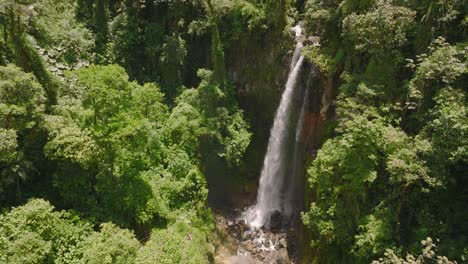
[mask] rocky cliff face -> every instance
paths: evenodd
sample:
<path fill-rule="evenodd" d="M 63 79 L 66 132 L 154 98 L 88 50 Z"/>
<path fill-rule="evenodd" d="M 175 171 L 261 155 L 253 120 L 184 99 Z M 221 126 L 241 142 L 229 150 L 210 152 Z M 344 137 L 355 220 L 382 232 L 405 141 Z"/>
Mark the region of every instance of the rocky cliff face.
<path fill-rule="evenodd" d="M 328 77 L 320 73 L 314 65 L 309 63 L 305 66 L 308 68 L 308 75 L 305 75 L 303 80 L 304 85 L 310 89 L 309 98 L 309 106 L 305 116 L 303 125 L 304 129 L 302 141 L 306 146 L 309 157 L 312 157 L 320 146 L 323 129 L 326 121 L 334 117 L 334 99 L 335 95 L 333 78 Z"/>
<path fill-rule="evenodd" d="M 290 63 L 294 46 L 294 40 L 285 36 L 279 39 L 270 39 L 266 36 L 254 36 L 254 38 L 243 44 L 233 47 L 227 49 L 226 54 L 227 61 L 229 61 L 228 76 L 237 84 L 240 103 L 252 125 L 252 130 L 255 131 L 250 152 L 247 159 L 253 161 L 250 165 L 251 169 L 249 173 L 259 171 L 262 164 L 265 149 L 268 142 L 269 134 L 277 107 L 287 78 Z M 262 151 L 251 151 L 254 150 L 260 149 Z"/>
<path fill-rule="evenodd" d="M 274 34 L 250 35 L 241 36 L 236 43 L 232 43 L 225 47 L 226 73 L 237 89 L 237 94 L 240 105 L 250 123 L 253 134 L 251 142 L 246 154 L 244 166 L 235 171 L 229 171 L 228 175 L 207 175 L 210 185 L 210 201 L 212 206 L 219 207 L 238 208 L 248 204 L 255 198 L 256 185 L 261 169 L 275 112 L 285 84 L 294 47 L 294 38 L 279 32 Z M 220 166 L 215 160 L 212 166 Z M 247 179 L 247 181 L 240 182 L 239 179 Z"/>
<path fill-rule="evenodd" d="M 307 197 L 314 197 L 310 194 L 313 190 L 309 189 L 305 180 L 307 171 L 306 168 L 315 157 L 316 153 L 320 147 L 323 133 L 326 123 L 334 118 L 335 105 L 334 100 L 335 96 L 334 79 L 321 74 L 314 65 L 308 63 L 304 72 L 302 80 L 303 85 L 309 88 L 309 106 L 305 114 L 303 122 L 303 132 L 301 142 L 305 147 L 305 155 L 303 167 L 301 168 L 303 176 L 299 184 L 302 188 L 299 193 L 301 197 L 299 206 L 299 210 L 302 211 L 309 209 L 307 207 L 311 202 Z M 295 243 L 297 246 L 295 249 L 297 256 L 298 263 L 311 263 L 311 258 L 308 254 L 309 250 L 310 238 L 308 231 L 302 224 L 301 220 L 296 218 L 296 222 L 295 231 L 296 229 Z"/>

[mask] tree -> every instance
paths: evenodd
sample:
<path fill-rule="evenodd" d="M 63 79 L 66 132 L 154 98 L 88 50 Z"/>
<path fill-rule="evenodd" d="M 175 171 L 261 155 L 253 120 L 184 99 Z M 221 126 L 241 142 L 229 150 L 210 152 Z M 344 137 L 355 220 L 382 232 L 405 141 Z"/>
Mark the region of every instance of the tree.
<path fill-rule="evenodd" d="M 445 256 L 436 255 L 436 245 L 430 237 L 426 239 L 421 241 L 422 248 L 422 252 L 419 256 L 415 256 L 411 254 L 409 254 L 404 258 L 399 257 L 393 249 L 387 249 L 383 257 L 373 261 L 372 264 L 395 264 L 399 263 L 416 264 L 428 263 L 449 264 L 456 264 L 456 261 L 451 261 Z"/>
<path fill-rule="evenodd" d="M 163 87 L 168 100 L 172 102 L 174 98 L 178 95 L 183 84 L 183 77 L 184 63 L 187 53 L 185 40 L 179 35 L 173 34 L 175 35 L 164 37 L 164 43 L 161 49 L 160 63 L 161 79 L 161 87 Z"/>
<path fill-rule="evenodd" d="M 133 263 L 140 245 L 131 231 L 122 229 L 111 223 L 105 223 L 100 225 L 101 229 L 100 232 L 95 232 L 86 239 L 83 244 L 83 260 L 85 263 L 96 264 L 100 263 L 109 264 L 117 263 L 118 264 Z"/>
<path fill-rule="evenodd" d="M 384 0 L 379 0 L 372 11 L 362 14 L 353 13 L 343 19 L 343 36 L 353 44 L 356 50 L 374 55 L 379 55 L 390 49 L 399 47 L 407 41 L 406 34 L 413 22 L 415 12 L 405 7 L 392 5 L 390 1 Z"/>
<path fill-rule="evenodd" d="M 381 109 L 359 103 L 360 97 L 341 99 L 338 110 L 340 121 L 335 129 L 336 136 L 326 141 L 320 150 L 308 171 L 310 187 L 315 190 L 315 196 L 308 212 L 303 215 L 303 221 L 312 231 L 315 237 L 312 243 L 314 249 L 320 254 L 320 258 L 330 262 L 352 260 L 361 263 L 369 261 L 371 257 L 383 253 L 383 249 L 392 246 L 400 240 L 399 224 L 406 218 L 402 208 L 411 207 L 413 195 L 425 193 L 440 186 L 440 181 L 430 173 L 423 158 L 427 151 L 429 142 L 415 139 L 407 135 L 400 129 L 394 126 L 380 114 Z"/>
<path fill-rule="evenodd" d="M 31 42 L 27 37 L 27 31 L 30 25 L 29 22 L 34 20 L 34 12 L 32 12 L 33 8 L 26 2 L 26 3 L 8 0 L 1 7 L 0 12 L 5 17 L 3 25 L 3 32 L 6 48 L 8 61 L 12 61 L 13 62 L 27 72 L 32 72 L 38 81 L 43 87 L 46 93 L 47 99 L 47 105 L 49 108 L 56 103 L 56 93 L 60 83 L 56 77 L 52 75 L 47 69 L 44 60 L 33 46 Z"/>
<path fill-rule="evenodd" d="M 1 185 L 8 185 L 12 183 L 16 183 L 16 192 L 17 198 L 21 198 L 20 184 L 20 180 L 24 180 L 29 176 L 29 172 L 34 171 L 34 164 L 30 162 L 36 159 L 33 155 L 26 153 L 37 146 L 40 150 L 44 138 L 36 133 L 41 130 L 45 107 L 45 94 L 43 89 L 32 74 L 28 74 L 12 64 L 5 67 L 0 65 L 0 131 L 1 139 L 0 172 L 0 179 Z"/>
<path fill-rule="evenodd" d="M 143 232 L 154 223 L 169 221 L 177 217 L 180 211 L 203 211 L 207 193 L 205 179 L 199 168 L 199 158 L 196 147 L 191 153 L 194 142 L 171 137 L 177 133 L 172 117 L 178 122 L 182 121 L 181 128 L 187 129 L 187 124 L 182 123 L 194 117 L 190 115 L 177 116 L 177 107 L 169 114 L 168 108 L 163 102 L 164 97 L 157 85 L 149 83 L 142 85 L 129 81 L 124 69 L 115 65 L 108 66 L 95 66 L 70 72 L 68 82 L 69 86 L 60 91 L 59 103 L 54 114 L 46 117 L 46 125 L 49 135 L 49 139 L 45 147 L 45 155 L 58 163 L 54 176 L 54 184 L 66 204 L 92 215 L 96 215 L 103 221 L 112 221 L 124 226 L 138 226 Z M 200 131 L 200 124 L 196 123 L 195 130 Z M 190 137 L 199 135 L 191 133 Z"/>
<path fill-rule="evenodd" d="M 229 93 L 229 87 L 225 92 L 221 87 L 212 72 L 207 70 L 201 69 L 198 73 L 201 81 L 197 89 L 190 89 L 183 92 L 176 100 L 177 105 L 173 109 L 170 119 L 171 133 L 174 140 L 184 140 L 188 144 L 181 144 L 185 147 L 191 147 L 187 150 L 191 155 L 195 155 L 203 138 L 213 140 L 219 144 L 220 148 L 216 150 L 218 155 L 222 156 L 226 161 L 232 165 L 238 165 L 240 161 L 240 157 L 244 154 L 250 142 L 251 133 L 248 131 L 249 127 L 244 119 L 243 113 L 236 105 L 232 103 Z M 197 145 L 192 144 L 197 141 Z"/>
<path fill-rule="evenodd" d="M 18 148 L 17 136 L 16 131 L 12 129 L 8 129 L 0 128 L 0 143 L 1 141 L 0 148 L 0 162 L 4 163 L 5 164 L 9 164 L 15 161 L 17 156 L 17 146 Z"/>
<path fill-rule="evenodd" d="M 136 264 L 144 264 L 157 263 L 166 264 L 179 263 L 196 264 L 209 263 L 208 256 L 208 245 L 205 239 L 205 235 L 198 230 L 190 227 L 185 223 L 181 222 L 177 222 L 166 229 L 153 230 L 151 234 L 151 238 L 138 252 L 136 260 Z"/>
<path fill-rule="evenodd" d="M 8 129 L 14 129 L 22 133 L 23 133 L 35 126 L 39 125 L 44 114 L 44 105 L 45 101 L 44 90 L 37 82 L 33 75 L 25 73 L 19 68 L 13 65 L 9 65 L 6 67 L 0 65 L 0 101 L 1 127 Z"/>
<path fill-rule="evenodd" d="M 33 199 L 24 205 L 13 209 L 9 212 L 0 215 L 0 261 L 3 263 L 79 263 L 82 254 L 84 239 L 91 233 L 91 226 L 89 223 L 82 221 L 74 215 L 64 211 L 54 211 L 54 207 L 47 201 L 40 199 Z"/>
<path fill-rule="evenodd" d="M 468 64 L 466 48 L 458 47 L 449 45 L 444 38 L 437 38 L 429 48 L 429 54 L 422 54 L 418 56 L 417 67 L 414 75 L 409 84 L 409 98 L 425 113 L 428 107 L 432 107 L 433 98 L 439 89 L 449 86 L 457 85 L 457 81 L 459 80 L 468 73 Z M 416 67 L 411 59 L 409 66 Z"/>

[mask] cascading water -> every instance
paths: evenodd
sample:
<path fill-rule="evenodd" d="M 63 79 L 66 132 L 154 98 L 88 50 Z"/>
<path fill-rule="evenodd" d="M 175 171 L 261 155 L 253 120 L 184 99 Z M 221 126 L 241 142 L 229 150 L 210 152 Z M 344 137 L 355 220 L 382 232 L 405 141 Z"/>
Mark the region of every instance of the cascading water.
<path fill-rule="evenodd" d="M 309 105 L 309 88 L 305 92 L 300 114 L 296 127 L 295 142 L 291 173 L 290 178 L 288 185 L 288 189 L 285 195 L 283 205 L 284 215 L 289 218 L 294 218 L 295 214 L 297 214 L 300 207 L 300 203 L 297 199 L 302 196 L 302 192 L 300 186 L 302 185 L 301 176 L 303 172 L 304 156 L 303 154 L 305 149 L 304 142 L 302 141 L 303 131 L 303 126 L 305 115 Z"/>
<path fill-rule="evenodd" d="M 275 117 L 273 126 L 270 132 L 270 136 L 266 155 L 264 160 L 257 197 L 257 203 L 246 212 L 246 220 L 251 227 L 256 228 L 269 225 L 271 216 L 275 211 L 283 212 L 284 202 L 282 193 L 285 179 L 286 162 L 288 157 L 287 146 L 289 135 L 288 123 L 292 113 L 292 104 L 294 97 L 294 91 L 304 58 L 301 52 L 303 45 L 301 40 L 302 30 L 300 26 L 296 26 L 292 29 L 295 31 L 297 44 L 294 53 L 291 64 L 287 82 L 278 108 Z"/>

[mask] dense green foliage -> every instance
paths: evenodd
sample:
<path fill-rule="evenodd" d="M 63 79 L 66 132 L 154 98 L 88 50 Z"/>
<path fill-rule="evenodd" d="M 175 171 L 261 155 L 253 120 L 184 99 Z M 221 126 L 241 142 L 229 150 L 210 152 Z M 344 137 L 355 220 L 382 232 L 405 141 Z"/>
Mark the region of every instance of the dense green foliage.
<path fill-rule="evenodd" d="M 1 0 L 0 6 L 0 198 L 2 211 L 0 233 L 0 263 L 155 263 L 208 263 L 212 250 L 207 239 L 213 229 L 213 219 L 207 204 L 206 160 L 214 156 L 230 170 L 242 165 L 244 153 L 249 145 L 251 134 L 243 112 L 238 106 L 234 85 L 226 79 L 221 37 L 217 28 L 220 18 L 220 3 L 190 1 L 175 4 L 110 1 L 25 1 Z M 206 24 L 206 33 L 196 33 L 205 43 L 212 46 L 207 55 L 214 59 L 208 63 L 186 63 L 192 30 L 197 22 Z M 34 199 L 23 205 L 28 199 L 34 197 L 45 198 L 57 207 L 68 211 L 55 211 L 54 207 L 44 200 Z M 162 19 L 148 16 L 150 10 L 160 12 Z M 193 7 L 200 7 L 200 11 L 191 12 Z M 194 89 L 186 87 L 198 83 Z"/>
<path fill-rule="evenodd" d="M 151 240 L 142 247 L 133 232 L 126 229 L 122 229 L 111 223 L 102 223 L 98 231 L 93 231 L 92 226 L 89 222 L 81 220 L 76 214 L 63 211 L 57 211 L 46 201 L 39 199 L 33 199 L 23 206 L 14 209 L 0 217 L 0 259 L 2 263 L 123 263 L 183 263 L 207 263 L 207 253 L 209 249 L 206 243 L 206 234 L 195 227 L 188 227 L 187 223 L 180 220 L 167 229 L 152 232 Z"/>
<path fill-rule="evenodd" d="M 312 233 L 312 254 L 316 263 L 368 263 L 382 255 L 388 247 L 385 260 L 377 263 L 407 263 L 397 257 L 394 252 L 417 252 L 419 241 L 429 236 L 440 238 L 439 252 L 459 261 L 467 261 L 468 229 L 464 223 L 468 218 L 466 207 L 467 198 L 466 175 L 468 160 L 468 122 L 467 103 L 468 51 L 466 31 L 467 7 L 463 1 L 349 1 L 308 0 L 305 9 L 305 18 L 309 32 L 321 36 L 322 48 L 306 48 L 306 56 L 319 67 L 326 78 L 331 78 L 340 84 L 337 100 L 336 119 L 308 171 L 310 187 L 313 191 L 310 208 L 303 216 L 303 221 Z M 422 263 L 423 258 L 409 257 L 408 263 Z"/>
<path fill-rule="evenodd" d="M 89 223 L 81 221 L 77 216 L 71 213 L 54 211 L 54 208 L 47 202 L 43 200 L 37 199 L 29 201 L 26 205 L 16 208 L 0 217 L 0 234 L 1 239 L 0 248 L 0 258 L 3 263 L 77 263 L 83 252 L 83 246 L 87 240 L 87 236 L 93 231 Z"/>
<path fill-rule="evenodd" d="M 418 264 L 426 263 L 430 262 L 434 262 L 446 264 L 456 264 L 457 262 L 449 260 L 446 256 L 441 256 L 436 254 L 436 245 L 430 237 L 421 241 L 422 250 L 421 254 L 416 256 L 411 254 L 407 254 L 405 258 L 400 257 L 391 249 L 387 249 L 383 257 L 380 257 L 379 260 L 374 260 L 371 264 L 395 264 L 399 263 Z"/>
<path fill-rule="evenodd" d="M 306 32 L 304 55 L 320 72 L 321 84 L 329 83 L 336 97 L 321 147 L 308 166 L 308 204 L 302 218 L 312 240 L 307 250 L 315 263 L 414 263 L 426 259 L 467 261 L 468 257 L 468 184 L 466 176 L 468 169 L 468 21 L 466 0 L 403 1 L 397 0 L 197 0 L 175 1 L 67 0 L 0 0 L 0 263 L 212 263 L 214 220 L 207 203 L 208 195 L 226 190 L 216 190 L 216 183 L 223 182 L 231 189 L 233 175 L 239 185 L 257 176 L 263 156 L 270 124 L 276 105 L 283 68 L 287 69 L 287 51 L 294 47 L 286 29 L 300 20 Z M 439 238 L 437 257 L 434 243 L 426 237 Z M 322 93 L 325 87 L 314 87 L 314 94 Z M 423 239 L 423 254 L 416 254 Z"/>

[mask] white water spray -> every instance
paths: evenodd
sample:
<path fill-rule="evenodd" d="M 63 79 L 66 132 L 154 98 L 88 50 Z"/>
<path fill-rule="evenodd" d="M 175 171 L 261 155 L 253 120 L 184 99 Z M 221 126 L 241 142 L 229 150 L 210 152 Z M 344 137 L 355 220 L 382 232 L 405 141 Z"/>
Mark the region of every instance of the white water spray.
<path fill-rule="evenodd" d="M 302 31 L 301 26 L 296 26 L 292 29 L 295 31 L 297 43 L 293 56 L 286 86 L 281 98 L 280 104 L 277 110 L 273 126 L 270 132 L 270 136 L 266 155 L 264 160 L 257 197 L 257 202 L 255 206 L 249 209 L 246 213 L 246 219 L 249 225 L 254 228 L 269 225 L 271 215 L 276 211 L 283 212 L 282 189 L 285 178 L 286 162 L 288 154 L 286 150 L 289 134 L 288 123 L 291 117 L 292 102 L 294 97 L 294 91 L 304 58 L 301 52 L 303 45 L 301 41 Z"/>
<path fill-rule="evenodd" d="M 283 205 L 284 215 L 289 218 L 291 218 L 295 212 L 295 205 L 299 205 L 297 199 L 299 194 L 301 194 L 298 187 L 300 186 L 301 182 L 300 180 L 302 171 L 300 168 L 303 162 L 303 158 L 301 154 L 304 151 L 303 146 L 302 138 L 303 134 L 303 126 L 306 112 L 308 108 L 309 102 L 309 89 L 306 89 L 303 101 L 299 118 L 297 124 L 296 128 L 295 141 L 294 151 L 292 163 L 291 173 L 289 176 L 288 189 L 286 193 L 284 198 Z"/>

